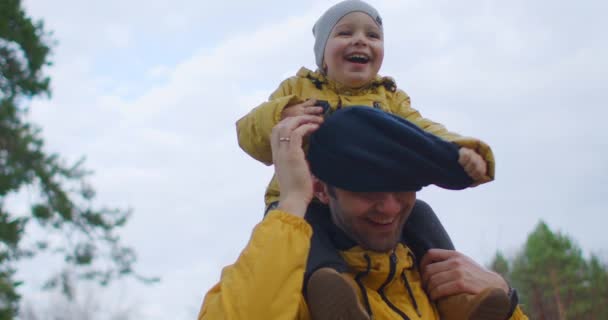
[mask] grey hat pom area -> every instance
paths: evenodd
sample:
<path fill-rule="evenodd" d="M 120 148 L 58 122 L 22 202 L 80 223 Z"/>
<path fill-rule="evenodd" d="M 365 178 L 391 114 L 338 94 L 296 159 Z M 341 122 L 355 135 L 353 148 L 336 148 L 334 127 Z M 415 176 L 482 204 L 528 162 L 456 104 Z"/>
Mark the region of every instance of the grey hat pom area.
<path fill-rule="evenodd" d="M 313 34 L 315 37 L 314 52 L 317 66 L 321 71 L 323 68 L 323 61 L 326 44 L 330 34 L 333 28 L 341 18 L 350 13 L 355 12 L 362 12 L 368 14 L 374 20 L 382 31 L 382 20 L 376 9 L 364 1 L 358 0 L 347 0 L 338 3 L 327 10 L 317 21 L 313 27 Z"/>

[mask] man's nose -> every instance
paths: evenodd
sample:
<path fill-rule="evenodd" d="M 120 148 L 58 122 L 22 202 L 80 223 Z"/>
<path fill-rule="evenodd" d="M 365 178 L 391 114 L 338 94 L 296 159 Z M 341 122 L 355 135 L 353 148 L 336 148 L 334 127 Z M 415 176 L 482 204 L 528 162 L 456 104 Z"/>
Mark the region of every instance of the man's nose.
<path fill-rule="evenodd" d="M 403 205 L 396 193 L 388 193 L 384 195 L 377 205 L 377 210 L 382 213 L 389 214 L 396 214 L 402 211 Z"/>

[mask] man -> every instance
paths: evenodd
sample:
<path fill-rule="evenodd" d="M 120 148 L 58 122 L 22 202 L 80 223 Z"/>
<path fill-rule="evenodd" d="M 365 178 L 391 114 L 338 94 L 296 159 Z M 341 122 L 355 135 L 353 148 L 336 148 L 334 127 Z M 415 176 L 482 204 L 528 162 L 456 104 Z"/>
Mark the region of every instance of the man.
<path fill-rule="evenodd" d="M 500 276 L 483 268 L 467 257 L 455 251 L 433 249 L 428 252 L 418 268 L 410 249 L 400 242 L 401 230 L 415 202 L 417 189 L 432 183 L 448 187 L 455 180 L 442 152 L 450 152 L 448 143 L 428 137 L 406 121 L 371 108 L 350 107 L 334 113 L 319 130 L 322 119 L 312 116 L 286 118 L 273 129 L 271 140 L 275 169 L 281 192 L 278 208 L 269 212 L 265 219 L 254 229 L 251 240 L 234 264 L 223 269 L 220 282 L 207 293 L 198 319 L 312 319 L 311 314 L 302 292 L 312 229 L 304 217 L 314 196 L 328 208 L 325 226 L 349 267 L 346 277 L 358 290 L 358 298 L 371 319 L 440 319 L 433 300 L 461 293 L 479 294 L 488 288 L 501 288 L 507 293 L 510 287 Z M 308 155 L 310 170 L 302 146 L 303 138 L 314 132 Z M 350 312 L 358 314 L 360 310 L 346 309 L 335 315 L 335 319 L 352 319 Z M 510 319 L 527 319 L 515 302 Z M 393 136 L 404 132 L 413 136 L 399 137 L 400 144 Z"/>

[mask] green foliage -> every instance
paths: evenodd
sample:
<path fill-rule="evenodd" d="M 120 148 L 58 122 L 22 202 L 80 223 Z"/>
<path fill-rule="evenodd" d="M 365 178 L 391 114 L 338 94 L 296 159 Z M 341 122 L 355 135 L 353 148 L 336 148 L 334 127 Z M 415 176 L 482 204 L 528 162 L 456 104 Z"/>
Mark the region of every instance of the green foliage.
<path fill-rule="evenodd" d="M 49 95 L 49 78 L 44 76 L 39 73 L 43 67 L 49 64 L 48 57 L 50 50 L 45 37 L 49 35 L 45 33 L 42 22 L 33 22 L 22 9 L 20 0 L 2 0 L 0 4 L 0 38 L 5 42 L 0 45 L 0 71 L 3 78 L 0 83 L 0 89 L 5 99 L 11 101 L 20 96 L 29 97 L 45 93 Z"/>
<path fill-rule="evenodd" d="M 508 261 L 505 257 L 501 252 L 497 252 L 490 267 L 493 270 L 503 275 L 508 275 L 509 273 L 509 265 Z"/>
<path fill-rule="evenodd" d="M 592 255 L 588 261 L 583 257 L 582 250 L 566 235 L 556 232 L 552 232 L 544 222 L 540 222 L 536 228 L 529 236 L 521 252 L 510 263 L 499 252 L 492 264 L 494 270 L 500 273 L 508 279 L 512 285 L 518 289 L 521 301 L 526 311 L 532 319 L 608 319 L 608 309 L 605 304 L 608 299 L 608 268 L 600 262 L 598 258 Z"/>
<path fill-rule="evenodd" d="M 44 67 L 50 65 L 49 56 L 53 45 L 50 34 L 45 31 L 42 22 L 31 20 L 22 9 L 21 0 L 1 0 L 0 5 L 0 319 L 10 319 L 17 314 L 19 297 L 16 291 L 19 282 L 13 280 L 15 262 L 20 259 L 30 257 L 42 251 L 62 254 L 71 273 L 76 271 L 77 278 L 95 280 L 104 285 L 120 277 L 131 275 L 145 281 L 155 279 L 145 279 L 135 274 L 132 267 L 136 260 L 134 251 L 121 245 L 116 231 L 125 224 L 131 214 L 130 210 L 91 207 L 95 192 L 85 179 L 91 173 L 84 169 L 82 160 L 70 165 L 61 160 L 60 155 L 46 152 L 40 129 L 27 121 L 28 104 L 33 97 L 50 96 L 49 77 L 44 75 Z M 9 197 L 26 189 L 37 195 L 29 213 L 9 212 L 5 204 Z M 21 242 L 30 223 L 36 223 L 46 230 L 47 238 L 39 239 L 32 248 L 24 248 Z M 69 298 L 71 291 L 65 272 L 52 277 L 46 285 L 50 288 L 60 288 Z M 51 235 L 59 235 L 65 241 L 48 241 Z"/>

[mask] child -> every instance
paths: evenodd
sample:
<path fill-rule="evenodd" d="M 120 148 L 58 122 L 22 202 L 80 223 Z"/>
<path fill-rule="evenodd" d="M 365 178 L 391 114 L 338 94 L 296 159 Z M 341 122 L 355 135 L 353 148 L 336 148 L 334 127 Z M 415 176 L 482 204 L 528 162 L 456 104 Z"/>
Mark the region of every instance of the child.
<path fill-rule="evenodd" d="M 313 72 L 302 67 L 295 76 L 283 81 L 267 102 L 261 104 L 237 122 L 239 146 L 254 158 L 268 165 L 273 164 L 269 138 L 272 128 L 283 118 L 305 114 L 322 116 L 335 110 L 356 105 L 378 108 L 405 118 L 426 131 L 461 146 L 459 162 L 476 185 L 493 180 L 494 173 L 494 161 L 492 152 L 488 145 L 479 140 L 462 136 L 448 131 L 440 124 L 425 119 L 415 110 L 411 108 L 409 95 L 397 88 L 395 81 L 391 78 L 378 76 L 384 54 L 382 21 L 377 11 L 367 3 L 357 0 L 346 0 L 335 5 L 326 11 L 314 25 L 313 32 L 315 39 L 314 51 L 318 70 Z M 335 248 L 328 248 L 315 238 L 324 236 L 315 227 L 314 219 L 308 217 L 315 215 L 309 211 L 306 216 L 314 231 L 305 280 L 305 289 L 310 309 L 315 319 L 327 319 L 323 312 L 332 296 L 331 290 L 319 290 L 312 286 L 323 286 L 312 280 L 341 275 L 334 270 L 343 271 L 344 265 Z M 491 319 L 502 320 L 509 310 L 493 310 L 497 308 L 509 308 L 508 296 L 500 288 L 493 288 L 476 296 L 463 294 L 438 300 L 438 309 L 443 319 Z M 419 262 L 427 250 L 434 246 L 446 249 L 454 249 L 449 238 L 428 206 L 417 202 L 406 224 L 403 241 L 410 246 Z M 266 191 L 265 199 L 267 210 L 275 206 L 279 198 L 279 188 L 274 176 Z M 482 312 L 488 309 L 499 316 L 492 317 Z M 324 301 L 323 308 L 315 308 L 315 301 Z M 317 295 L 329 292 L 323 297 L 311 297 L 311 292 Z M 360 314 L 357 319 L 368 319 L 367 314 Z M 365 311 L 356 300 L 357 310 Z M 341 303 L 336 308 L 349 306 Z"/>

